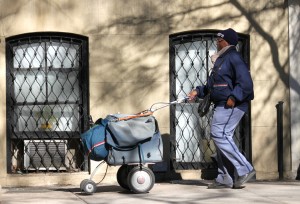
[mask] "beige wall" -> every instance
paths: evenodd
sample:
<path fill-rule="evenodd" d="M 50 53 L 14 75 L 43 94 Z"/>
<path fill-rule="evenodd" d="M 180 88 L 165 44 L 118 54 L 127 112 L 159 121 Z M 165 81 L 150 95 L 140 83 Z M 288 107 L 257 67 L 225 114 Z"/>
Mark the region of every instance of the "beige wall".
<path fill-rule="evenodd" d="M 0 54 L 0 140 L 1 157 L 0 164 L 0 184 L 9 185 L 17 180 L 15 175 L 6 176 L 6 152 L 5 93 L 6 89 L 5 54 L 5 38 L 10 36 L 29 32 L 42 31 L 57 31 L 74 33 L 89 36 L 90 66 L 90 105 L 93 118 L 103 117 L 107 114 L 116 112 L 129 113 L 135 113 L 150 107 L 155 102 L 169 100 L 169 42 L 168 35 L 173 33 L 190 30 L 209 29 L 223 29 L 230 27 L 241 33 L 250 34 L 251 40 L 251 73 L 253 77 L 255 88 L 255 99 L 252 104 L 252 140 L 253 162 L 256 169 L 258 179 L 272 179 L 277 178 L 276 121 L 276 111 L 275 106 L 278 101 L 284 101 L 285 112 L 284 117 L 285 157 L 285 169 L 290 175 L 290 148 L 288 144 L 290 139 L 289 116 L 288 68 L 288 13 L 283 0 L 264 0 L 251 3 L 247 0 L 204 0 L 200 1 L 190 0 L 163 1 L 133 0 L 54 0 L 50 1 L 42 0 L 24 0 L 10 1 L 0 0 L 0 35 L 1 39 Z M 156 113 L 161 132 L 165 134 L 169 134 L 169 112 L 167 108 Z M 58 176 L 40 175 L 45 179 L 54 179 Z M 111 172 L 115 173 L 115 168 L 111 168 Z M 68 178 L 74 176 L 68 174 Z"/>
<path fill-rule="evenodd" d="M 300 2 L 296 0 L 290 0 L 289 9 L 289 33 L 290 41 L 289 45 L 290 61 L 289 60 L 290 67 L 290 81 L 291 107 L 291 140 L 292 148 L 291 146 L 292 169 L 295 173 L 300 167 L 299 163 L 300 159 L 300 139 L 299 135 L 300 129 L 300 110 L 299 106 L 300 100 L 300 90 L 299 86 L 300 80 L 300 68 L 299 70 L 300 62 L 300 45 L 299 47 L 300 39 L 300 32 L 299 34 L 300 26 L 299 22 L 300 20 Z M 300 175 L 298 175 L 298 179 L 300 179 Z"/>

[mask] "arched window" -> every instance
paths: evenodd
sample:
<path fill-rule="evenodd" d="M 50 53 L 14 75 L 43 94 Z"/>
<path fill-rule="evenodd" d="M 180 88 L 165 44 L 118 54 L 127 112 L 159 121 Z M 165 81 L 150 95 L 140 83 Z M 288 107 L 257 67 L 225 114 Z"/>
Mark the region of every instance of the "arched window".
<path fill-rule="evenodd" d="M 88 116 L 89 112 L 88 103 L 88 38 L 83 36 L 64 33 L 29 33 L 10 37 L 6 39 L 7 79 L 7 125 L 8 149 L 9 160 L 8 161 L 8 172 L 14 172 L 18 170 L 25 172 L 41 170 L 47 170 L 74 171 L 83 170 L 84 156 L 80 148 L 79 134 L 88 128 Z"/>
<path fill-rule="evenodd" d="M 213 66 L 211 60 L 211 56 L 217 51 L 216 40 L 216 35 L 218 31 L 214 30 L 202 30 L 200 31 L 191 31 L 173 34 L 169 36 L 170 42 L 170 95 L 171 101 L 185 97 L 192 89 L 201 84 L 205 84 L 209 75 L 210 71 Z M 215 153 L 215 148 L 213 142 L 210 137 L 210 122 L 212 114 L 211 112 L 201 119 L 197 113 L 198 102 L 195 103 L 182 103 L 171 107 L 171 141 L 172 145 L 171 152 L 171 159 L 175 169 L 193 169 L 214 168 L 215 164 L 210 156 Z M 247 157 L 251 156 L 250 128 L 249 114 L 243 118 L 243 122 L 237 129 L 235 135 L 235 139 L 240 149 L 245 153 Z M 239 34 L 239 41 L 237 48 L 244 58 L 249 65 L 249 35 Z"/>

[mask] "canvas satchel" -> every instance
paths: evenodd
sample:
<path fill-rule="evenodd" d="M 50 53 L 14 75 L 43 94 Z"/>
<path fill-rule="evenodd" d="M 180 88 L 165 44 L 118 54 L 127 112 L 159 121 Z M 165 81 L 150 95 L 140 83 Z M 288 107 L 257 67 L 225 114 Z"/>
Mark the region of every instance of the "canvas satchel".
<path fill-rule="evenodd" d="M 140 117 L 127 120 L 117 121 L 110 121 L 108 124 L 108 128 L 110 135 L 110 137 L 107 132 L 107 143 L 111 145 L 111 146 L 120 147 L 126 147 L 135 146 L 139 143 L 141 143 L 152 138 L 152 137 L 155 133 L 157 129 L 156 126 L 156 121 L 154 117 L 152 116 L 148 116 L 144 117 Z M 115 118 L 124 117 L 124 115 L 117 115 L 117 114 L 113 116 L 111 115 L 107 118 L 113 117 Z"/>

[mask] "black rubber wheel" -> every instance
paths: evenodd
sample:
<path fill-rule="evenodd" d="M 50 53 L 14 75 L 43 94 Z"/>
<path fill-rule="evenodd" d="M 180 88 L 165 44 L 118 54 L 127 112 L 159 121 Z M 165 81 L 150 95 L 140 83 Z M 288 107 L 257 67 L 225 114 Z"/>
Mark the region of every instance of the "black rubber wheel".
<path fill-rule="evenodd" d="M 87 194 L 93 194 L 96 190 L 96 183 L 94 181 L 90 180 L 86 181 L 85 181 L 82 186 L 83 186 L 83 191 Z"/>
<path fill-rule="evenodd" d="M 121 187 L 127 190 L 131 190 L 130 189 L 127 182 L 127 178 L 129 173 L 132 168 L 133 167 L 126 164 L 124 165 L 123 165 L 118 169 L 117 174 L 117 181 Z"/>
<path fill-rule="evenodd" d="M 129 174 L 127 180 L 128 185 L 131 191 L 132 191 L 135 193 L 145 193 L 150 191 L 153 187 L 155 182 L 155 178 L 154 174 L 151 169 L 150 169 L 147 167 L 141 166 L 143 167 L 138 166 L 134 168 L 129 172 Z"/>

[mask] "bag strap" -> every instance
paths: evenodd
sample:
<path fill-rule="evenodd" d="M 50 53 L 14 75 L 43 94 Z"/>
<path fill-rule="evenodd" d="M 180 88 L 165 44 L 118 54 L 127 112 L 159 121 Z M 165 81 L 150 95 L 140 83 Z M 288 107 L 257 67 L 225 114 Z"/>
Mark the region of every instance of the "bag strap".
<path fill-rule="evenodd" d="M 110 115 L 114 118 L 112 119 L 110 119 L 109 122 L 127 121 L 128 120 L 136 118 L 145 117 L 153 115 L 154 111 L 146 110 L 143 111 L 135 114 L 134 114 L 123 117 L 119 117 L 112 115 Z"/>
<path fill-rule="evenodd" d="M 139 113 L 132 115 L 124 117 L 118 118 L 117 117 L 117 121 L 124 121 L 136 118 L 149 116 L 154 114 L 152 113 L 154 112 L 147 110 L 145 111 L 143 111 Z"/>

